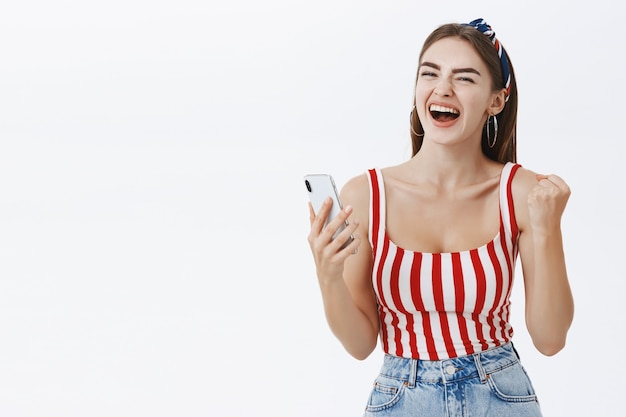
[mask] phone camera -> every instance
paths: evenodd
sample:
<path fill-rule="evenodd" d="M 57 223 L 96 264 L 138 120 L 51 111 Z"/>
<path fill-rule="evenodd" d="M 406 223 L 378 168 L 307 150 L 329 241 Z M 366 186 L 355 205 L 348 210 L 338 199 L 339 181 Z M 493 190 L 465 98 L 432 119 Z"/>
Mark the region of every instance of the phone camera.
<path fill-rule="evenodd" d="M 305 184 L 307 188 L 307 189 L 310 193 L 312 190 L 310 183 L 308 180 L 305 180 Z"/>

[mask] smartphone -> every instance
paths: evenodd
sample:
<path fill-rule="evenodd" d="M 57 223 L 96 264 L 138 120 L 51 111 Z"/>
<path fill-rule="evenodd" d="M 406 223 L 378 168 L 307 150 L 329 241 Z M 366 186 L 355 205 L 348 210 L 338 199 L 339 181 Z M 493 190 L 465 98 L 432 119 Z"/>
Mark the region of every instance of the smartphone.
<path fill-rule="evenodd" d="M 308 174 L 304 176 L 305 186 L 308 193 L 309 199 L 312 204 L 314 212 L 317 214 L 326 198 L 330 197 L 333 202 L 330 212 L 323 227 L 325 227 L 330 221 L 336 217 L 343 208 L 333 177 L 329 174 Z M 347 220 L 336 232 L 333 236 L 333 240 L 348 224 Z M 341 246 L 343 248 L 353 241 L 353 236 L 352 236 Z"/>

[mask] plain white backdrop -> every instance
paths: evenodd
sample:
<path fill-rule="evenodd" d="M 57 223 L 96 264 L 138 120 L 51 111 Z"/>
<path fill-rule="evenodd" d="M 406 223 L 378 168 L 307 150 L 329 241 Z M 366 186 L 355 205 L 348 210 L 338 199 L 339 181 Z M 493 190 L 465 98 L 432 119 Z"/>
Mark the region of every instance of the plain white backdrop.
<path fill-rule="evenodd" d="M 216 2 L 159 0 L 61 1 L 27 0 L 2 4 L 0 21 L 0 417 L 360 416 L 383 355 L 380 348 L 363 362 L 349 357 L 327 328 L 306 235 L 308 231 L 307 197 L 301 177 L 308 172 L 331 172 L 339 186 L 368 168 L 398 163 L 409 157 L 408 117 L 419 49 L 426 35 L 440 23 L 486 18 L 513 59 L 520 91 L 518 161 L 527 168 L 564 177 L 573 191 L 563 222 L 568 270 L 576 302 L 576 316 L 566 348 L 555 357 L 545 358 L 533 349 L 523 323 L 523 282 L 518 272 L 513 301 L 514 339 L 539 394 L 545 416 L 624 416 L 619 388 L 623 374 L 624 284 L 623 146 L 623 12 L 612 1 L 446 2 L 325 0 L 314 2 L 277 0 Z"/>

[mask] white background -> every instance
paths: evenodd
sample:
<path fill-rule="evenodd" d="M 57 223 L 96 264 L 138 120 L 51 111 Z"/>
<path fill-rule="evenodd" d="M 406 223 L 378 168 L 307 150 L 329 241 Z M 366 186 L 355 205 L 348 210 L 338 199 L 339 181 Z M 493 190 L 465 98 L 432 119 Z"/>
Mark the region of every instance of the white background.
<path fill-rule="evenodd" d="M 522 279 L 518 272 L 513 311 L 517 347 L 537 389 L 545 416 L 623 416 L 620 384 L 623 376 L 624 285 L 623 144 L 623 12 L 611 1 L 448 2 L 325 0 L 313 2 L 278 0 L 221 2 L 156 0 L 62 1 L 3 1 L 0 17 L 0 417 L 323 416 L 360 416 L 382 358 L 380 348 L 362 363 L 349 356 L 327 329 L 307 240 L 308 226 L 307 197 L 301 178 L 306 172 L 331 172 L 339 185 L 370 167 L 399 163 L 409 156 L 408 117 L 419 49 L 426 35 L 440 23 L 486 18 L 513 59 L 520 91 L 518 159 L 527 169 L 564 176 L 573 191 L 563 224 L 569 274 L 576 301 L 576 315 L 566 349 L 553 358 L 542 357 L 531 345 L 523 322 Z"/>

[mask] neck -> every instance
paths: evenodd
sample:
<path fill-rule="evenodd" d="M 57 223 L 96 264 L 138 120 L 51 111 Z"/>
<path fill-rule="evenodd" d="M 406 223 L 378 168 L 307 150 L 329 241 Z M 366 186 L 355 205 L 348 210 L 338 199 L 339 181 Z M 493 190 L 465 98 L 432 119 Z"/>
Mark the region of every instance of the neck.
<path fill-rule="evenodd" d="M 491 160 L 484 155 L 479 146 L 469 149 L 465 146 L 456 147 L 452 146 L 435 144 L 425 141 L 420 150 L 409 162 L 413 173 L 424 181 L 428 182 L 435 186 L 445 188 L 454 188 L 478 183 L 493 177 L 494 167 L 499 166 L 497 162 Z"/>

